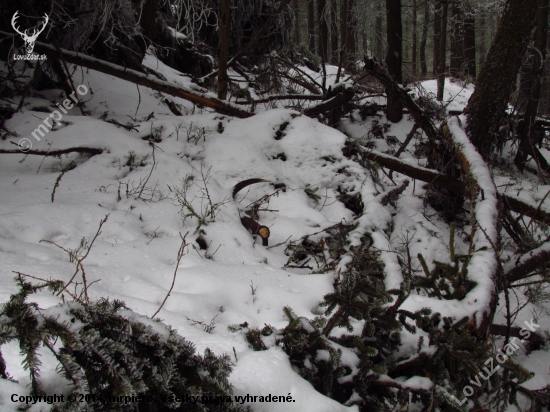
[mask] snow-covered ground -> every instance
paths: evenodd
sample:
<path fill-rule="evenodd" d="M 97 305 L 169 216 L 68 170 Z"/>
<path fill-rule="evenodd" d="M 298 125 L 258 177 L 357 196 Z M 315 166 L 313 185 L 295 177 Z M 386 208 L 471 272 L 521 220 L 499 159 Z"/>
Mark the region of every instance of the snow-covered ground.
<path fill-rule="evenodd" d="M 338 186 L 361 194 L 366 212 L 358 221 L 356 243 L 365 231 L 373 231 L 373 239 L 385 264 L 387 289 L 398 287 L 402 279 L 396 253 L 409 235 L 412 257 L 421 252 L 427 261 L 448 259 L 449 227 L 435 218 L 429 218 L 418 195 L 423 192 L 418 182 L 409 186 L 394 209 L 382 207 L 378 196 L 385 188 L 374 182 L 369 172 L 341 155 L 346 135 L 289 109 L 266 110 L 248 119 L 235 119 L 199 108 L 184 100 L 167 97 L 181 106 L 185 116 L 174 116 L 155 92 L 94 71 L 78 69 L 73 80 L 90 88 L 84 99 L 89 115 L 84 117 L 75 107 L 62 117 L 65 123 L 36 141 L 31 135 L 48 113 L 32 110 L 43 106 L 54 111 L 64 96 L 60 90 L 49 90 L 27 99 L 25 108 L 5 124 L 20 136 L 10 141 L 29 138 L 35 150 L 53 150 L 81 146 L 103 149 L 103 153 L 89 158 L 74 154 L 52 157 L 18 154 L 0 154 L 0 303 L 17 291 L 14 271 L 46 279 L 70 280 L 75 268 L 64 251 L 44 239 L 68 249 L 76 249 L 84 238 L 93 239 L 102 218 L 109 217 L 84 264 L 88 282 L 90 299 L 105 297 L 123 300 L 133 311 L 149 317 L 156 312 L 171 286 L 182 234 L 189 244 L 178 267 L 174 288 L 158 316 L 193 343 L 200 353 L 209 348 L 217 354 L 229 354 L 235 366 L 230 377 L 236 395 L 291 395 L 295 401 L 291 404 L 249 403 L 253 411 L 329 411 L 352 410 L 318 393 L 293 370 L 285 353 L 275 346 L 266 351 L 254 352 L 245 341 L 243 332 L 231 333 L 226 327 L 245 322 L 260 329 L 265 323 L 282 329 L 287 323 L 282 308 L 289 305 L 297 315 L 311 318 L 322 313 L 318 305 L 324 295 L 332 291 L 334 273 L 312 274 L 311 270 L 283 268 L 289 257 L 284 254 L 285 243 L 343 221 L 351 222 L 356 216 L 336 199 Z M 0 380 L 0 410 L 12 411 L 11 393 L 28 394 L 29 377 L 23 369 L 16 343 L 1 347 L 8 371 L 20 384 Z M 254 240 L 240 222 L 240 214 L 251 203 L 275 192 L 277 183 L 286 186 L 271 197 L 266 211 L 260 211 L 259 221 L 270 228 L 269 248 Z M 537 376 L 525 385 L 534 390 L 550 383 L 546 351 L 537 351 L 526 358 L 518 357 Z M 413 295 L 405 307 L 429 306 L 448 315 L 460 314 L 457 303 Z M 64 383 L 55 374 L 56 361 L 44 352 L 42 378 L 47 392 L 62 392 Z M 445 98 L 449 111 L 462 109 L 473 89 L 449 82 Z M 171 82 L 188 85 L 189 79 L 148 56 L 145 63 L 165 76 Z M 358 137 L 364 136 L 372 125 L 372 118 L 364 122 L 344 121 L 343 130 Z M 413 125 L 406 117 L 387 132 L 402 142 Z M 244 179 L 261 178 L 272 182 L 252 185 L 232 199 L 233 186 Z M 183 194 L 208 223 L 198 228 L 197 217 L 183 217 L 190 212 L 178 200 Z M 42 309 L 58 304 L 60 299 L 45 292 L 32 296 Z M 99 118 L 137 125 L 137 131 L 129 131 Z M 523 313 L 548 311 L 548 305 L 530 305 Z M 538 184 L 532 196 L 541 198 L 549 188 Z M 146 137 L 151 133 L 160 137 L 153 150 Z M 417 336 L 404 343 L 404 353 L 417 344 Z M 195 240 L 202 234 L 209 249 L 201 250 Z M 536 318 L 545 330 L 550 326 L 547 315 Z M 468 245 L 458 236 L 456 248 L 465 253 Z M 388 150 L 387 141 L 375 140 L 377 150 Z M 314 201 L 304 189 L 314 190 L 322 199 Z M 49 405 L 34 405 L 30 411 L 49 410 Z M 434 81 L 424 82 L 425 90 L 434 91 Z M 1 141 L 1 148 L 14 149 L 9 141 Z M 394 227 L 390 236 L 384 235 L 392 219 Z M 499 309 L 497 322 L 504 322 L 504 310 Z M 418 162 L 407 150 L 401 157 Z M 397 185 L 405 178 L 394 174 Z M 283 131 L 283 138 L 276 139 L 278 129 Z"/>

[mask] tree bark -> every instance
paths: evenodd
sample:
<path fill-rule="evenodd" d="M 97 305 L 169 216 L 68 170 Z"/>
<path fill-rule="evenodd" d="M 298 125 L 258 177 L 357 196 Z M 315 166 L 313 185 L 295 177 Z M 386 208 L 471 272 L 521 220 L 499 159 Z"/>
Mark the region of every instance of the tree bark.
<path fill-rule="evenodd" d="M 346 25 L 345 47 L 346 57 L 346 69 L 350 69 L 350 64 L 355 64 L 356 42 L 355 36 L 356 28 L 356 21 L 354 13 L 355 5 L 355 0 L 344 0 L 346 4 L 346 9 L 345 20 L 341 23 Z M 356 68 L 352 67 L 351 69 L 353 70 Z"/>
<path fill-rule="evenodd" d="M 314 0 L 308 0 L 308 43 L 310 52 L 314 53 L 315 49 L 315 25 L 316 27 L 315 18 L 315 7 Z"/>
<path fill-rule="evenodd" d="M 383 54 L 383 5 L 382 0 L 378 0 L 377 12 L 375 22 L 375 57 L 380 61 L 382 61 L 384 57 Z"/>
<path fill-rule="evenodd" d="M 327 20 L 325 16 L 326 0 L 318 0 L 318 7 L 317 11 L 318 19 L 318 29 L 319 33 L 318 44 L 318 53 L 322 58 L 323 62 L 328 62 L 328 25 Z"/>
<path fill-rule="evenodd" d="M 330 0 L 331 4 L 331 62 L 334 66 L 338 64 L 339 48 L 338 23 L 337 4 L 338 0 Z"/>
<path fill-rule="evenodd" d="M 525 74 L 528 79 L 522 79 L 522 82 L 530 84 L 530 89 L 526 95 L 527 103 L 525 112 L 518 128 L 518 133 L 520 140 L 520 144 L 514 161 L 519 170 L 523 171 L 529 154 L 535 155 L 537 139 L 533 127 L 538 112 L 539 100 L 540 102 L 542 77 L 544 73 L 544 63 L 546 56 L 549 10 L 549 0 L 539 0 L 539 7 L 537 15 L 537 24 L 535 34 L 534 49 L 537 49 L 530 53 L 531 66 L 529 72 Z"/>
<path fill-rule="evenodd" d="M 420 59 L 421 73 L 424 78 L 427 74 L 426 48 L 428 33 L 429 11 L 429 4 L 428 0 L 424 0 L 424 17 L 422 35 L 420 46 L 419 55 L 420 53 Z"/>
<path fill-rule="evenodd" d="M 230 16 L 231 11 L 230 8 L 229 0 L 221 0 L 220 5 L 220 48 L 218 70 L 218 98 L 224 100 L 227 98 L 228 86 L 229 78 L 227 73 L 229 56 L 230 34 L 231 17 Z"/>
<path fill-rule="evenodd" d="M 386 56 L 386 64 L 390 75 L 398 84 L 402 83 L 402 32 L 401 9 L 401 0 L 386 0 L 387 24 L 387 36 L 388 50 Z M 386 116 L 389 121 L 395 123 L 401 121 L 403 114 L 403 108 L 400 95 L 392 88 L 386 87 L 387 101 L 387 111 Z"/>
<path fill-rule="evenodd" d="M 443 101 L 444 88 L 445 80 L 446 70 L 447 32 L 447 24 L 448 0 L 442 0 L 441 23 L 440 55 L 437 86 L 437 98 L 439 101 Z"/>
<path fill-rule="evenodd" d="M 417 27 L 418 25 L 417 16 L 418 0 L 413 0 L 413 9 L 412 36 L 412 72 L 414 76 L 417 72 L 417 48 L 418 44 L 417 39 Z"/>
<path fill-rule="evenodd" d="M 451 7 L 452 20 L 451 39 L 450 72 L 451 76 L 458 76 L 464 63 L 463 42 L 463 16 L 462 9 L 463 5 L 455 1 Z"/>
<path fill-rule="evenodd" d="M 509 100 L 524 55 L 531 38 L 531 31 L 534 26 L 538 8 L 538 1 L 528 0 L 508 0 L 492 45 L 477 80 L 475 90 L 471 97 L 465 110 L 468 119 L 467 132 L 472 142 L 483 157 L 487 158 L 490 154 L 495 143 L 499 128 Z"/>
<path fill-rule="evenodd" d="M 469 0 L 466 0 L 464 4 L 465 9 L 463 13 L 464 17 L 463 32 L 463 45 L 464 67 L 464 72 L 474 80 L 476 77 L 476 25 L 475 15 Z"/>
<path fill-rule="evenodd" d="M 441 46 L 440 44 L 441 40 L 441 11 L 442 7 L 441 0 L 434 0 L 434 8 L 433 31 L 433 67 L 432 71 L 434 77 L 437 77 L 440 64 L 440 60 Z"/>
<path fill-rule="evenodd" d="M 301 15 L 300 11 L 299 0 L 293 0 L 292 7 L 295 16 L 294 39 L 294 45 L 299 46 L 301 42 Z"/>

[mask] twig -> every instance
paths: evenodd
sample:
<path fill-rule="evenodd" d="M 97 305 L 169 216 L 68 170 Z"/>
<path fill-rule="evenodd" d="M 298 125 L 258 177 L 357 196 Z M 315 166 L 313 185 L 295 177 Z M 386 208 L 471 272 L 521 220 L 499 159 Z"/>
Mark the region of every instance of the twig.
<path fill-rule="evenodd" d="M 102 153 L 103 149 L 87 147 L 73 147 L 75 148 L 61 149 L 52 151 L 30 150 L 24 153 L 19 150 L 10 150 L 0 149 L 0 154 L 20 154 L 29 155 L 52 156 L 57 156 L 61 155 L 75 152 L 80 153 L 87 153 L 92 155 L 97 155 Z M 17 146 L 17 143 L 13 142 L 9 142 L 11 143 Z"/>
<path fill-rule="evenodd" d="M 52 141 L 49 146 L 47 151 L 42 160 L 36 173 L 37 174 L 38 174 L 44 161 L 48 154 L 50 150 L 53 143 L 53 141 Z"/>
<path fill-rule="evenodd" d="M 174 272 L 173 279 L 171 286 L 168 292 L 163 301 L 155 313 L 151 317 L 151 319 L 154 319 L 156 315 L 157 315 L 164 305 L 171 293 L 175 284 L 176 276 L 180 261 L 185 253 L 185 248 L 189 245 L 186 241 L 186 237 L 189 232 L 188 232 L 182 237 L 180 232 L 180 237 L 182 240 L 177 256 L 177 260 L 176 265 Z"/>

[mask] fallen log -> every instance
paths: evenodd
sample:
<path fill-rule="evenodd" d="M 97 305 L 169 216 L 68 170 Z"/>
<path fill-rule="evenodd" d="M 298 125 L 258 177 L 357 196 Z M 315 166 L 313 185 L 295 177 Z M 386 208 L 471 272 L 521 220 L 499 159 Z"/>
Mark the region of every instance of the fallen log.
<path fill-rule="evenodd" d="M 26 151 L 18 150 L 10 150 L 0 149 L 0 154 L 18 154 L 29 155 L 52 156 L 59 156 L 65 154 L 76 152 L 77 153 L 84 153 L 92 155 L 92 156 L 100 154 L 103 152 L 103 149 L 87 147 L 73 147 L 73 148 L 54 150 L 49 151 L 37 150 L 30 150 Z"/>
<path fill-rule="evenodd" d="M 504 275 L 509 283 L 520 280 L 530 276 L 535 271 L 546 267 L 547 263 L 550 259 L 550 243 L 547 242 L 535 249 L 528 252 L 517 259 L 514 266 Z"/>
<path fill-rule="evenodd" d="M 35 52 L 43 54 L 56 59 L 61 55 L 67 63 L 75 64 L 81 66 L 107 74 L 173 96 L 182 98 L 196 104 L 211 108 L 219 113 L 240 118 L 246 118 L 254 115 L 248 112 L 242 108 L 235 105 L 219 99 L 208 93 L 206 89 L 198 87 L 193 88 L 176 85 L 167 81 L 163 81 L 146 74 L 76 52 L 73 52 L 62 49 L 57 50 L 54 46 L 37 41 L 34 48 Z M 0 31 L 1 35 L 13 37 L 12 34 Z"/>
<path fill-rule="evenodd" d="M 307 109 L 303 112 L 306 116 L 311 117 L 316 117 L 319 115 L 336 109 L 352 100 L 355 94 L 354 88 L 346 84 L 339 84 L 327 93 L 327 99 L 322 102 Z"/>
<path fill-rule="evenodd" d="M 361 157 L 377 163 L 384 167 L 393 171 L 438 187 L 445 188 L 456 191 L 461 194 L 466 194 L 466 186 L 464 182 L 446 175 L 441 174 L 434 170 L 420 166 L 411 164 L 405 161 L 386 154 L 363 148 L 356 143 L 348 141 L 343 150 L 345 157 L 350 157 L 355 152 L 359 153 Z M 544 223 L 550 224 L 550 211 L 538 206 L 503 193 L 498 193 L 498 197 L 506 208 L 516 213 L 527 216 Z"/>
<path fill-rule="evenodd" d="M 476 335 L 479 340 L 485 340 L 489 332 L 496 310 L 498 302 L 498 294 L 503 288 L 503 269 L 498 257 L 499 241 L 499 204 L 498 193 L 490 172 L 483 158 L 477 151 L 462 128 L 458 117 L 454 117 L 447 120 L 442 129 L 445 137 L 454 150 L 461 166 L 466 186 L 466 194 L 472 205 L 472 242 L 470 248 L 470 258 L 467 266 L 469 275 L 476 280 L 477 286 L 465 296 L 464 300 L 472 301 L 472 323 L 476 328 Z"/>

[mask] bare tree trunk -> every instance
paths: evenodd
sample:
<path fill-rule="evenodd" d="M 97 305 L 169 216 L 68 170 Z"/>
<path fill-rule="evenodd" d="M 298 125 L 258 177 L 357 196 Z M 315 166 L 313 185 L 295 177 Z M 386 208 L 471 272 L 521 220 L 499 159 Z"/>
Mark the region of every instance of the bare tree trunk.
<path fill-rule="evenodd" d="M 338 64 L 338 56 L 339 44 L 338 27 L 337 0 L 330 0 L 331 4 L 331 52 L 332 50 L 331 57 L 331 62 L 334 66 Z"/>
<path fill-rule="evenodd" d="M 421 72 L 422 76 L 426 76 L 427 74 L 426 48 L 428 33 L 429 11 L 429 4 L 428 0 L 424 0 L 424 18 L 423 25 L 422 36 L 420 44 L 420 60 Z"/>
<path fill-rule="evenodd" d="M 544 71 L 544 63 L 546 56 L 549 10 L 549 0 L 539 0 L 539 7 L 537 15 L 537 24 L 535 34 L 534 48 L 537 50 L 532 52 L 530 58 L 531 62 L 530 73 L 526 74 L 529 78 L 530 90 L 527 99 L 527 103 L 524 115 L 518 128 L 518 132 L 520 140 L 520 145 L 514 161 L 517 167 L 522 171 L 525 167 L 528 155 L 538 150 L 535 146 L 537 141 L 533 128 L 534 121 L 537 115 L 541 92 L 541 82 Z"/>
<path fill-rule="evenodd" d="M 318 9 L 317 9 L 319 33 L 318 44 L 318 53 L 322 58 L 323 62 L 326 62 L 328 59 L 328 26 L 325 14 L 326 10 L 326 0 L 318 0 Z"/>
<path fill-rule="evenodd" d="M 472 142 L 485 159 L 490 155 L 500 127 L 502 118 L 505 112 L 524 55 L 531 38 L 531 33 L 534 26 L 539 4 L 538 1 L 528 0 L 508 0 L 492 45 L 477 79 L 475 90 L 471 97 L 465 110 L 468 119 L 467 131 Z"/>
<path fill-rule="evenodd" d="M 486 28 L 487 21 L 484 15 L 482 13 L 479 20 L 479 61 L 480 69 L 483 64 L 485 60 L 486 54 L 485 40 Z"/>
<path fill-rule="evenodd" d="M 452 5 L 451 10 L 452 18 L 451 41 L 450 71 L 451 76 L 457 76 L 460 72 L 464 62 L 463 43 L 463 20 L 462 9 L 463 5 L 455 1 Z"/>
<path fill-rule="evenodd" d="M 222 100 L 226 100 L 227 96 L 229 78 L 227 73 L 229 53 L 230 33 L 230 27 L 231 21 L 230 12 L 230 0 L 221 0 L 220 7 L 220 48 L 218 72 L 218 98 Z"/>
<path fill-rule="evenodd" d="M 376 17 L 375 22 L 375 51 L 376 49 L 375 56 L 380 62 L 383 58 L 383 7 L 382 0 L 378 0 Z"/>
<path fill-rule="evenodd" d="M 401 10 L 401 0 L 386 0 L 387 24 L 387 36 L 388 50 L 386 56 L 386 63 L 389 73 L 397 83 L 402 83 L 402 33 Z M 402 118 L 403 114 L 403 107 L 401 98 L 392 88 L 386 88 L 387 100 L 387 111 L 386 116 L 389 121 L 395 123 L 399 122 Z"/>
<path fill-rule="evenodd" d="M 413 74 L 417 74 L 417 12 L 418 0 L 414 0 L 413 3 L 413 16 L 412 31 L 413 29 L 412 38 L 412 70 Z"/>
<path fill-rule="evenodd" d="M 438 87 L 437 94 L 437 98 L 439 101 L 443 100 L 444 89 L 446 70 L 446 56 L 447 22 L 448 4 L 448 0 L 442 0 L 441 24 L 440 57 L 437 86 Z"/>
<path fill-rule="evenodd" d="M 476 24 L 475 15 L 469 0 L 466 0 L 464 4 L 464 21 L 463 28 L 464 40 L 463 38 L 464 67 L 465 73 L 469 76 L 474 79 L 476 78 Z"/>
<path fill-rule="evenodd" d="M 347 35 L 349 29 L 347 21 L 348 10 L 349 4 L 349 0 L 341 0 L 340 15 L 340 40 L 341 44 L 340 53 L 340 66 L 346 61 L 345 54 Z"/>
<path fill-rule="evenodd" d="M 314 0 L 308 0 L 308 43 L 310 52 L 315 53 L 315 25 L 316 27 L 315 18 L 315 7 Z"/>
<path fill-rule="evenodd" d="M 433 67 L 432 71 L 434 77 L 437 77 L 440 64 L 440 56 L 441 44 L 440 46 L 441 38 L 441 0 L 434 0 L 434 8 L 433 31 Z"/>
<path fill-rule="evenodd" d="M 295 22 L 294 33 L 294 43 L 296 46 L 300 45 L 301 41 L 301 15 L 300 11 L 299 0 L 293 0 L 292 7 L 293 10 L 296 18 Z"/>
<path fill-rule="evenodd" d="M 347 4 L 346 11 L 346 18 L 343 24 L 346 24 L 347 30 L 346 28 L 345 47 L 347 59 L 346 63 L 346 68 L 350 68 L 350 63 L 355 63 L 356 43 L 355 35 L 356 33 L 356 20 L 354 14 L 355 4 L 355 0 L 344 0 Z"/>

